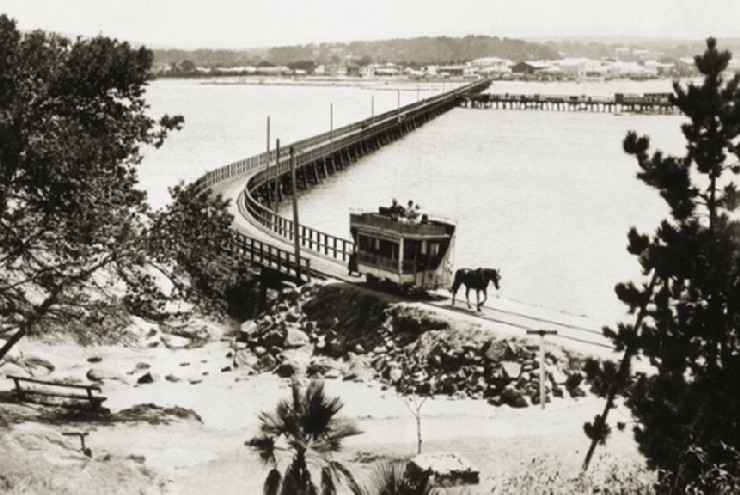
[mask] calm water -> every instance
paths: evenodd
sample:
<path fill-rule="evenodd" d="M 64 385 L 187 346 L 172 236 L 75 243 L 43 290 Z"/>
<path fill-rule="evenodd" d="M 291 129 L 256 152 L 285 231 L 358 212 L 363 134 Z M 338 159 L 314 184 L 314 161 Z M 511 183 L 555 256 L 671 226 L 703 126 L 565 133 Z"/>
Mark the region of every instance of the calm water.
<path fill-rule="evenodd" d="M 633 225 L 650 232 L 668 212 L 657 195 L 636 179 L 637 164 L 622 151 L 622 139 L 630 128 L 650 136 L 655 147 L 671 153 L 682 153 L 683 143 L 679 127 L 684 118 L 656 116 L 615 116 L 610 114 L 524 111 L 471 110 L 459 108 L 448 113 L 340 173 L 301 197 L 301 222 L 331 233 L 348 237 L 348 208 L 371 208 L 389 204 L 392 198 L 416 200 L 426 211 L 458 221 L 455 267 L 493 266 L 503 270 L 502 297 L 591 317 L 608 324 L 624 312 L 612 289 L 617 282 L 641 277 L 638 265 L 626 251 L 626 231 Z M 147 154 L 140 176 L 153 204 L 162 206 L 167 200 L 166 188 L 181 179 L 191 181 L 207 170 L 266 150 L 266 116 L 271 116 L 271 137 L 288 143 L 329 129 L 332 105 L 334 128 L 369 116 L 373 106 L 376 114 L 402 105 L 439 90 L 428 85 L 410 86 L 398 93 L 391 88 L 323 87 L 205 84 L 195 81 L 156 81 L 148 91 L 154 114 L 179 113 L 186 117 L 186 128 L 172 137 L 162 149 Z M 653 81 L 644 83 L 548 84 L 496 83 L 494 92 L 607 95 L 617 92 L 670 91 L 669 81 Z"/>

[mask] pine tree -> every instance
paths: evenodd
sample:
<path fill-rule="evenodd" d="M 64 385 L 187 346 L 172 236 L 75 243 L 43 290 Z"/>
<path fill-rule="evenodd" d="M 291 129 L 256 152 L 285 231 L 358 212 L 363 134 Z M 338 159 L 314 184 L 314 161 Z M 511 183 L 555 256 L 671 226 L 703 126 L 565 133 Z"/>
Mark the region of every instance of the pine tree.
<path fill-rule="evenodd" d="M 669 490 L 692 487 L 713 493 L 737 486 L 740 475 L 740 427 L 740 344 L 737 337 L 740 324 L 740 224 L 733 212 L 738 204 L 738 193 L 732 179 L 740 170 L 740 89 L 740 74 L 729 80 L 723 78 L 732 54 L 718 50 L 714 39 L 709 37 L 705 54 L 695 57 L 696 66 L 703 77 L 703 84 L 683 86 L 675 82 L 672 101 L 690 120 L 681 127 L 686 140 L 686 154 L 682 157 L 667 156 L 659 151 L 649 154 L 649 138 L 630 131 L 624 141 L 624 151 L 635 157 L 639 166 L 638 178 L 659 192 L 670 208 L 671 217 L 663 221 L 652 236 L 630 230 L 628 251 L 636 256 L 648 281 L 642 284 L 624 283 L 615 287 L 618 296 L 636 316 L 635 323 L 603 329 L 625 356 L 619 367 L 603 366 L 594 371 L 609 385 L 601 390 L 608 399 L 603 413 L 584 427 L 593 442 L 583 466 L 586 470 L 596 444 L 607 438 L 606 416 L 614 404 L 615 394 L 622 394 L 636 421 L 635 438 L 650 467 L 661 471 L 660 486 Z M 640 353 L 654 367 L 655 373 L 630 375 L 631 360 Z"/>

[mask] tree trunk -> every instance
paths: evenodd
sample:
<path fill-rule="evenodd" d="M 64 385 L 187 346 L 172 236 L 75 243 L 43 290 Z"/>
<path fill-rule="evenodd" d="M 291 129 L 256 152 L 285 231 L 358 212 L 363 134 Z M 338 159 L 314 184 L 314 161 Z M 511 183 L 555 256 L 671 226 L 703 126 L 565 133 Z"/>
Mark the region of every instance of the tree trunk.
<path fill-rule="evenodd" d="M 616 395 L 619 391 L 621 380 L 618 379 L 611 384 L 603 412 L 596 421 L 595 428 L 598 432 L 605 426 L 608 414 L 612 408 Z M 636 337 L 639 333 L 646 313 L 646 308 L 657 281 L 657 273 L 654 273 L 646 292 L 647 296 L 641 307 L 636 320 L 634 329 Z M 626 381 L 630 363 L 638 349 L 633 345 L 626 347 L 618 372 L 618 377 L 622 378 Z M 597 435 L 592 440 L 582 466 L 582 473 L 587 471 L 599 440 Z"/>

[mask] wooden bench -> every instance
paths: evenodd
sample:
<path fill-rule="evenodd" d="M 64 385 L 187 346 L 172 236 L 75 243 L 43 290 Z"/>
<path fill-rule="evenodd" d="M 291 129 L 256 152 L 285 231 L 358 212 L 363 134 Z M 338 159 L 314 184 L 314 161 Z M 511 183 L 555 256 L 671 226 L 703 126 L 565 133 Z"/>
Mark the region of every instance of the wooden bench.
<path fill-rule="evenodd" d="M 98 395 L 94 395 L 94 392 L 101 393 L 102 391 L 100 387 L 95 385 L 70 384 L 13 376 L 7 376 L 15 382 L 15 390 L 19 401 L 24 402 L 33 397 L 41 397 L 42 401 L 32 401 L 43 403 L 43 398 L 54 398 L 71 399 L 75 401 L 75 405 L 85 401 L 89 403 L 91 410 L 96 411 L 100 410 L 102 403 L 108 398 Z M 80 391 L 85 390 L 84 396 Z"/>

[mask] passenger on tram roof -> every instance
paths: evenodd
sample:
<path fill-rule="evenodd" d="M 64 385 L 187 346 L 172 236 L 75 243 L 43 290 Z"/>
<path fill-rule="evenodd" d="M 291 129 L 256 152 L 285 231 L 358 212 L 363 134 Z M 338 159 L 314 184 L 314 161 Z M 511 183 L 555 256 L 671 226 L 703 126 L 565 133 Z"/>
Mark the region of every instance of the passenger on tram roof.
<path fill-rule="evenodd" d="M 413 201 L 409 201 L 408 206 L 405 211 L 405 217 L 409 220 L 410 220 L 414 221 L 418 219 L 419 215 L 419 206 L 417 205 L 415 206 Z"/>
<path fill-rule="evenodd" d="M 392 219 L 396 220 L 400 217 L 404 215 L 404 208 L 399 204 L 397 199 L 393 199 L 392 201 L 392 205 L 390 208 L 390 214 Z"/>

